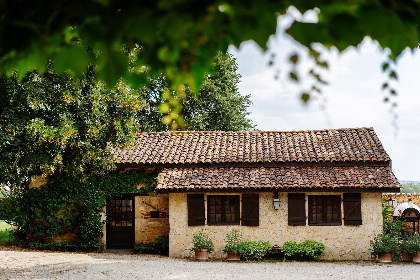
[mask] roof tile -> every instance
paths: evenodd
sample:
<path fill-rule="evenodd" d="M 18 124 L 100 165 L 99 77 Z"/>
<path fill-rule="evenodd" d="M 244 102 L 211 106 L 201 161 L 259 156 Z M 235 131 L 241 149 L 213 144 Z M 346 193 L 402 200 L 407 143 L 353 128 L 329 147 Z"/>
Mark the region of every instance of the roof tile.
<path fill-rule="evenodd" d="M 218 131 L 208 132 L 170 132 L 142 133 L 136 137 L 136 142 L 133 147 L 124 149 L 112 148 L 116 163 L 170 164 L 233 163 L 266 163 L 275 162 L 279 163 L 292 162 L 345 162 L 349 161 L 372 162 L 389 162 L 390 159 L 372 128 L 353 128 L 351 129 L 336 129 L 312 131 L 298 131 L 280 132 L 276 131 L 266 132 L 262 131 L 240 132 L 222 132 Z"/>
<path fill-rule="evenodd" d="M 339 188 L 385 189 L 390 188 L 398 188 L 400 185 L 389 167 L 372 167 L 362 166 L 356 167 L 300 167 L 250 168 L 233 167 L 229 168 L 167 168 L 162 171 L 157 187 L 159 191 L 207 190 L 276 190 L 306 188 L 324 190 L 333 190 Z"/>

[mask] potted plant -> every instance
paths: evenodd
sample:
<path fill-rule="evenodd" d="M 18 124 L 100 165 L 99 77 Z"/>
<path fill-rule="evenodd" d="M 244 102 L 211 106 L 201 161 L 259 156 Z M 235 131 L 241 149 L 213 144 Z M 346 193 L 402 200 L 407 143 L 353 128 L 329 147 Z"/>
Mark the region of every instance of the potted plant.
<path fill-rule="evenodd" d="M 420 264 L 420 234 L 413 234 L 415 235 L 410 235 L 406 242 L 407 243 L 405 249 L 407 253 L 412 254 L 412 259 L 416 264 Z"/>
<path fill-rule="evenodd" d="M 372 257 L 378 257 L 378 263 L 392 263 L 392 257 L 397 258 L 395 259 L 400 259 L 401 253 L 398 242 L 398 238 L 395 234 L 383 233 L 374 237 L 374 239 L 370 241 L 370 247 Z"/>
<path fill-rule="evenodd" d="M 211 239 L 208 234 L 207 234 L 202 231 L 199 232 L 193 235 L 193 248 L 191 248 L 191 251 L 195 251 L 195 258 L 198 260 L 208 260 L 208 253 L 212 251 L 214 249 L 214 245 L 212 240 Z"/>
<path fill-rule="evenodd" d="M 413 256 L 412 252 L 413 248 L 412 242 L 413 244 L 413 235 L 411 234 L 406 234 L 401 241 L 400 245 L 402 254 L 402 261 L 409 262 L 410 262 L 413 260 Z"/>
<path fill-rule="evenodd" d="M 225 242 L 226 242 L 225 246 L 223 250 L 224 253 L 227 253 L 227 260 L 230 261 L 240 261 L 243 246 L 242 245 L 242 235 L 238 230 L 234 229 L 232 230 L 226 234 L 226 237 Z"/>

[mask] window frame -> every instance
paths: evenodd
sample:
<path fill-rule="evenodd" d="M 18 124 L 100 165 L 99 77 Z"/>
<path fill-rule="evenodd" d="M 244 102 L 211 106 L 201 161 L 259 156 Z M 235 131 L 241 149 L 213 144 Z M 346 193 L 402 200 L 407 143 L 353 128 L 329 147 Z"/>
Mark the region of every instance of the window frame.
<path fill-rule="evenodd" d="M 207 225 L 211 226 L 216 225 L 240 225 L 240 195 L 207 195 Z M 212 222 L 210 218 L 211 213 L 210 211 L 210 207 L 211 199 L 215 198 L 213 199 L 220 198 L 221 200 L 221 213 L 222 221 L 220 222 Z M 234 202 L 232 205 L 236 206 L 235 212 L 236 218 L 234 222 L 226 222 L 226 211 L 225 206 L 224 204 L 227 198 Z"/>
<path fill-rule="evenodd" d="M 308 195 L 308 225 L 313 226 L 341 226 L 342 224 L 342 200 L 341 195 Z M 322 200 L 322 222 L 313 222 L 312 218 L 313 214 L 312 206 L 312 202 L 315 198 L 319 199 L 320 197 Z M 330 222 L 327 221 L 327 199 L 329 198 L 336 199 L 333 202 L 332 206 L 337 206 L 338 221 Z"/>

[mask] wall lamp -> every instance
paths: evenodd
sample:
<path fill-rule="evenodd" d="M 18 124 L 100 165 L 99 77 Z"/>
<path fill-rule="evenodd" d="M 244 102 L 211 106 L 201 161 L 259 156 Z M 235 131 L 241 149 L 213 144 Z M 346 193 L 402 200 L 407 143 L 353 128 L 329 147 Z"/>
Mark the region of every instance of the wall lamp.
<path fill-rule="evenodd" d="M 279 197 L 278 192 L 274 192 L 274 194 L 273 205 L 275 210 L 278 210 L 280 206 L 280 201 Z"/>

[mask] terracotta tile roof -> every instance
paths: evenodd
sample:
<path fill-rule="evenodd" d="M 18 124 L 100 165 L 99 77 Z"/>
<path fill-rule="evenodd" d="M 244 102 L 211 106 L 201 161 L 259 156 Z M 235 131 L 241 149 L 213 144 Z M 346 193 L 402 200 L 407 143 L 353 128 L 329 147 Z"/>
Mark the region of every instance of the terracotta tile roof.
<path fill-rule="evenodd" d="M 189 164 L 251 163 L 259 163 L 316 162 L 388 162 L 390 159 L 377 136 L 372 128 L 353 128 L 351 129 L 337 129 L 306 131 L 272 132 L 261 131 L 243 132 L 174 132 L 142 133 L 137 137 L 135 146 L 125 150 L 113 148 L 114 159 L 117 164 Z"/>
<path fill-rule="evenodd" d="M 279 190 L 298 189 L 302 188 L 320 191 L 325 190 L 332 190 L 342 188 L 386 190 L 400 188 L 400 185 L 389 167 L 374 167 L 362 166 L 356 167 L 308 167 L 248 168 L 235 167 L 227 168 L 168 168 L 163 170 L 159 177 L 159 181 L 157 187 L 158 191 L 200 191 L 209 190 L 213 191 L 234 190 Z"/>

